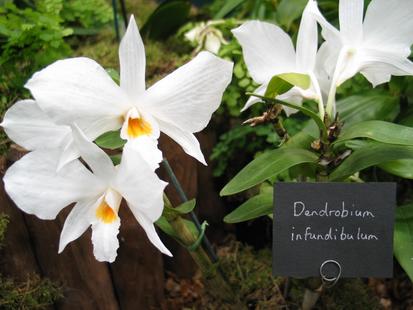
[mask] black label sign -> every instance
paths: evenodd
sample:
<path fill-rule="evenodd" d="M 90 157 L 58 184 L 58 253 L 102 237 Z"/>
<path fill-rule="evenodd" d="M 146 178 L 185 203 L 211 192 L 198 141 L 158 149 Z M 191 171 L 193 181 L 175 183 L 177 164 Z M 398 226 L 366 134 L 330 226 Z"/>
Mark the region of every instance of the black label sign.
<path fill-rule="evenodd" d="M 341 277 L 393 277 L 393 232 L 394 214 L 396 203 L 396 183 L 276 183 L 274 187 L 273 260 L 273 274 L 277 276 L 307 277 L 312 276 L 320 276 L 320 266 L 326 266 L 322 273 L 327 277 L 333 277 L 337 275 L 337 269 L 341 268 Z M 323 264 L 330 261 L 334 263 Z"/>

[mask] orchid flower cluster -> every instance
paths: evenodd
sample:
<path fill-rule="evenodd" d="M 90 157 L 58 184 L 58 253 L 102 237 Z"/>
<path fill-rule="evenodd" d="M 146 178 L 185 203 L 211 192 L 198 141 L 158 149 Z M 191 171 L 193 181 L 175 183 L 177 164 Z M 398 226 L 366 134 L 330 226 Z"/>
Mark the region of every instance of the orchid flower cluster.
<path fill-rule="evenodd" d="M 75 202 L 61 233 L 59 252 L 63 251 L 66 245 L 80 236 L 91 226 L 95 257 L 100 261 L 114 262 L 119 244 L 117 237 L 120 225 L 119 210 L 123 198 L 151 241 L 163 254 L 171 255 L 156 233 L 154 223 L 163 213 L 163 192 L 166 185 L 155 173 L 163 157 L 157 142 L 161 131 L 177 142 L 187 154 L 206 164 L 195 134 L 207 126 L 212 114 L 219 106 L 225 89 L 231 81 L 233 64 L 208 52 L 201 52 L 192 60 L 147 89 L 145 83 L 145 49 L 133 15 L 119 48 L 120 70 L 120 85 L 116 84 L 102 67 L 93 60 L 81 57 L 58 61 L 33 75 L 26 85 L 35 99 L 19 101 L 8 110 L 1 125 L 11 139 L 30 152 L 10 167 L 4 178 L 6 191 L 19 208 L 42 219 L 54 219 L 61 210 Z M 242 47 L 244 59 L 252 78 L 259 86 L 244 106 L 244 110 L 265 98 L 274 78 L 288 74 L 306 76 L 309 83 L 295 83 L 286 91 L 275 94 L 277 100 L 291 104 L 285 110 L 289 115 L 306 100 L 317 101 L 320 121 L 333 120 L 336 116 L 335 98 L 337 87 L 360 72 L 375 86 L 389 81 L 392 75 L 413 75 L 413 64 L 408 58 L 413 40 L 413 2 L 409 0 L 372 0 L 363 19 L 364 0 L 339 0 L 340 31 L 332 26 L 319 11 L 316 1 L 309 0 L 302 17 L 295 48 L 290 37 L 278 26 L 262 21 L 248 21 L 232 31 Z M 109 156 L 92 141 L 108 131 L 119 131 L 120 137 L 128 142 L 124 146 L 120 164 L 115 166 Z M 215 52 L 226 42 L 218 31 L 212 30 L 214 23 L 206 23 L 186 34 L 188 40 L 194 40 Z M 245 181 L 252 173 L 247 168 L 236 188 L 229 187 L 223 192 L 230 194 L 244 190 L 265 178 L 261 175 L 250 182 Z M 318 161 L 318 155 L 307 152 L 304 159 L 296 163 Z M 318 44 L 318 23 L 322 28 L 323 44 Z M 264 169 L 256 169 L 255 173 L 261 173 Z"/>
<path fill-rule="evenodd" d="M 143 43 L 133 16 L 119 47 L 120 71 L 120 86 L 116 84 L 103 68 L 91 59 L 81 57 L 57 61 L 32 76 L 25 86 L 35 99 L 19 101 L 8 110 L 1 125 L 12 140 L 30 152 L 11 166 L 4 177 L 6 191 L 19 208 L 42 219 L 54 219 L 61 210 L 70 204 L 75 203 L 65 222 L 60 238 L 59 252 L 63 251 L 67 244 L 79 237 L 91 226 L 94 254 L 97 260 L 113 262 L 117 254 L 120 219 L 118 214 L 122 199 L 125 199 L 131 211 L 153 245 L 166 255 L 172 255 L 157 235 L 154 224 L 162 214 L 164 206 L 163 194 L 166 183 L 158 178 L 155 172 L 163 158 L 157 142 L 161 131 L 177 142 L 186 153 L 206 165 L 200 146 L 194 134 L 206 127 L 214 111 L 218 108 L 224 91 L 232 77 L 232 63 L 217 57 L 208 52 L 201 52 L 192 60 L 146 90 L 145 83 L 145 52 Z M 128 142 L 124 146 L 120 164 L 115 166 L 109 156 L 92 141 L 106 132 L 120 130 L 120 137 Z"/>
<path fill-rule="evenodd" d="M 277 99 L 300 105 L 304 99 L 311 100 L 318 102 L 319 115 L 323 120 L 326 113 L 333 120 L 336 114 L 335 102 L 336 88 L 360 72 L 374 86 L 390 81 L 391 76 L 413 75 L 413 63 L 407 59 L 411 52 L 410 48 L 413 42 L 413 3 L 409 0 L 372 0 L 363 19 L 364 7 L 364 0 L 340 0 L 339 9 L 340 31 L 331 25 L 323 16 L 319 10 L 316 1 L 309 0 L 302 17 L 295 48 L 289 36 L 279 27 L 269 23 L 257 21 L 249 21 L 233 31 L 243 49 L 244 60 L 254 81 L 260 85 L 254 93 L 263 97 L 273 76 L 289 73 L 307 74 L 311 82 L 309 87 L 304 89 L 296 86 L 287 92 L 279 95 Z M 318 49 L 318 35 L 317 22 L 322 28 L 322 35 L 325 40 Z M 262 99 L 252 96 L 243 109 L 243 111 Z M 287 114 L 297 111 L 286 107 Z"/>

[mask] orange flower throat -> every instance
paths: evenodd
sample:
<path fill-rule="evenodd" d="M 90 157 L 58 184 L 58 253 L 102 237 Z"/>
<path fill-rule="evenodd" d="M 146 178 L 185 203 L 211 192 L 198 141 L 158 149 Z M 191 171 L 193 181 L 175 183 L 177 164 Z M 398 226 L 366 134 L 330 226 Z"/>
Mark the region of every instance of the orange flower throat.
<path fill-rule="evenodd" d="M 107 203 L 103 200 L 99 206 L 96 210 L 96 215 L 98 219 L 107 224 L 109 224 L 115 221 L 117 217 L 117 215 Z"/>
<path fill-rule="evenodd" d="M 128 123 L 128 127 L 127 131 L 129 136 L 133 138 L 136 138 L 143 135 L 150 135 L 152 132 L 152 128 L 150 124 L 142 118 L 129 118 Z"/>

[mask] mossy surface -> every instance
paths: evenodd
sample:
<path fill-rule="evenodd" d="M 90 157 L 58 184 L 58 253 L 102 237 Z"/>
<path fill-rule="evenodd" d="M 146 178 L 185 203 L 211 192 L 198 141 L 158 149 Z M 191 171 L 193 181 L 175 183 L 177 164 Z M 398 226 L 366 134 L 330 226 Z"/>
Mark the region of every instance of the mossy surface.
<path fill-rule="evenodd" d="M 59 299 L 62 298 L 61 288 L 54 283 L 47 279 L 42 279 L 37 275 L 28 275 L 27 281 L 22 283 L 18 283 L 11 279 L 5 277 L 0 274 L 0 309 L 8 310 L 43 309 L 52 304 Z M 3 214 L 0 214 L 0 247 L 6 235 L 6 229 L 9 221 L 7 216 Z"/>
<path fill-rule="evenodd" d="M 236 293 L 242 304 L 244 304 L 250 309 L 275 309 L 286 304 L 282 295 L 280 287 L 283 281 L 283 278 L 275 278 L 272 276 L 271 263 L 271 251 L 267 249 L 256 251 L 251 246 L 246 246 L 238 242 L 233 242 L 228 246 L 220 249 L 219 254 L 221 258 L 221 264 L 224 271 L 227 275 L 230 283 Z"/>
<path fill-rule="evenodd" d="M 6 230 L 9 220 L 7 216 L 3 214 L 0 213 L 0 248 L 5 237 Z"/>
<path fill-rule="evenodd" d="M 25 309 L 43 309 L 50 305 L 55 301 L 62 297 L 60 288 L 48 279 L 41 279 L 36 275 L 31 275 L 25 283 L 17 283 L 12 280 L 4 278 L 0 276 L 0 309 L 8 310 Z"/>
<path fill-rule="evenodd" d="M 290 280 L 290 287 L 286 295 L 285 288 L 286 278 L 272 276 L 272 257 L 270 249 L 264 249 L 257 251 L 250 247 L 234 241 L 227 246 L 220 249 L 219 253 L 221 260 L 221 265 L 228 278 L 231 285 L 242 303 L 249 309 L 284 309 L 287 307 L 290 309 L 300 309 L 303 298 L 306 281 L 293 279 Z M 379 300 L 369 286 L 360 279 L 342 279 L 332 288 L 324 290 L 319 299 L 314 309 L 318 309 L 322 310 L 329 309 L 339 310 L 350 309 L 356 310 L 373 309 L 382 309 Z M 219 301 L 209 299 L 213 304 L 221 309 L 232 309 L 230 305 L 224 305 L 219 303 Z"/>

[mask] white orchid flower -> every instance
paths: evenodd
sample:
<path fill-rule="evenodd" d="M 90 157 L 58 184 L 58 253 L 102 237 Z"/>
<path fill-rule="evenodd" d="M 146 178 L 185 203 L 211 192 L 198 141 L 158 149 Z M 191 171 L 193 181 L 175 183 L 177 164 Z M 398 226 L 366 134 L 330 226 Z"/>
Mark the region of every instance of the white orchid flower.
<path fill-rule="evenodd" d="M 180 144 L 186 153 L 206 164 L 199 143 L 193 134 L 205 128 L 209 121 L 213 112 L 218 108 L 224 91 L 232 77 L 232 63 L 221 59 L 207 52 L 202 52 L 192 60 L 149 88 L 145 90 L 145 52 L 143 43 L 133 16 L 119 47 L 120 69 L 120 87 L 113 81 L 102 67 L 93 60 L 81 57 L 57 61 L 34 75 L 26 84 L 41 108 L 59 124 L 70 124 L 74 121 L 90 137 L 96 137 L 108 131 L 121 129 L 121 138 L 131 140 L 144 136 L 158 139 L 160 130 Z"/>
<path fill-rule="evenodd" d="M 324 115 L 324 107 L 320 87 L 316 75 L 316 63 L 318 43 L 317 23 L 312 14 L 312 7 L 316 5 L 315 1 L 309 0 L 309 1 L 303 13 L 297 40 L 297 47 L 295 51 L 291 37 L 279 27 L 269 23 L 257 21 L 249 21 L 232 31 L 235 36 L 241 45 L 245 62 L 254 81 L 260 85 L 254 92 L 263 96 L 267 88 L 268 84 L 273 76 L 285 73 L 300 73 L 309 75 L 311 79 L 312 84 L 310 88 L 306 90 L 296 87 L 292 88 L 289 92 L 277 97 L 278 99 L 293 103 L 300 104 L 304 98 L 318 101 L 319 105 L 320 115 Z M 251 97 L 242 110 L 243 111 L 261 100 L 257 97 Z M 286 112 L 292 112 L 292 111 L 286 108 Z"/>
<path fill-rule="evenodd" d="M 7 171 L 4 177 L 5 188 L 7 193 L 20 209 L 30 214 L 34 214 L 41 219 L 54 219 L 61 210 L 72 203 L 76 203 L 65 222 L 60 238 L 59 253 L 63 251 L 67 244 L 81 236 L 91 225 L 92 229 L 92 240 L 94 248 L 94 254 L 97 260 L 111 262 L 115 260 L 119 243 L 117 237 L 119 231 L 120 221 L 118 212 L 122 198 L 126 200 L 128 205 L 138 222 L 142 226 L 151 242 L 163 253 L 171 256 L 170 252 L 163 244 L 157 234 L 153 223 L 161 216 L 163 209 L 163 193 L 166 183 L 160 180 L 151 168 L 137 151 L 128 143 L 124 148 L 121 164 L 115 167 L 109 157 L 96 145 L 89 141 L 78 128 L 74 126 L 73 133 L 75 144 L 82 158 L 90 168 L 92 173 L 78 160 L 71 161 L 56 173 L 59 156 L 58 148 L 33 151 L 12 165 Z"/>
<path fill-rule="evenodd" d="M 363 22 L 364 0 L 340 0 L 339 7 L 340 31 L 327 22 L 316 6 L 312 7 L 313 12 L 323 29 L 322 34 L 326 41 L 323 45 L 328 52 L 325 61 L 327 71 L 331 71 L 332 80 L 327 107 L 327 112 L 331 115 L 336 114 L 334 105 L 336 88 L 359 72 L 365 76 L 374 86 L 390 81 L 392 75 L 400 76 L 413 74 L 413 63 L 407 59 L 411 52 L 410 48 L 413 42 L 413 2 L 409 0 L 372 0 L 368 7 Z"/>
<path fill-rule="evenodd" d="M 199 52 L 203 48 L 208 51 L 217 54 L 219 51 L 222 44 L 229 44 L 224 38 L 222 32 L 214 26 L 224 23 L 221 21 L 209 21 L 207 22 L 202 22 L 189 31 L 184 34 L 185 38 L 190 42 L 198 44 L 195 52 Z"/>
<path fill-rule="evenodd" d="M 61 169 L 64 165 L 80 156 L 79 152 L 74 144 L 71 127 L 67 125 L 58 125 L 41 109 L 35 101 L 31 99 L 18 101 L 8 109 L 4 116 L 2 123 L 0 124 L 9 138 L 17 144 L 29 151 L 33 151 L 43 149 L 56 149 L 59 155 L 57 171 Z M 154 170 L 159 167 L 159 163 L 162 159 L 162 154 L 157 145 L 157 141 L 144 136 L 139 139 L 136 139 L 132 144 L 140 154 Z M 90 141 L 94 140 L 97 136 L 84 133 Z"/>
<path fill-rule="evenodd" d="M 33 151 L 38 149 L 55 148 L 62 150 L 63 154 L 63 149 L 71 138 L 71 131 L 70 126 L 54 124 L 54 121 L 43 112 L 34 100 L 28 99 L 18 101 L 8 109 L 4 116 L 2 123 L 0 124 L 9 138 L 19 145 L 29 151 Z"/>

